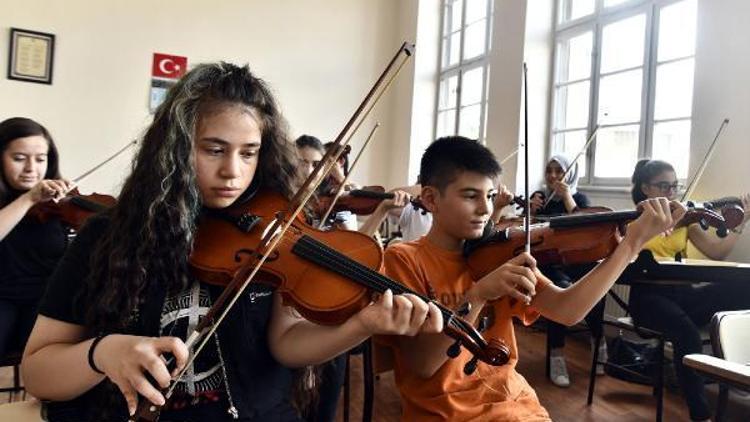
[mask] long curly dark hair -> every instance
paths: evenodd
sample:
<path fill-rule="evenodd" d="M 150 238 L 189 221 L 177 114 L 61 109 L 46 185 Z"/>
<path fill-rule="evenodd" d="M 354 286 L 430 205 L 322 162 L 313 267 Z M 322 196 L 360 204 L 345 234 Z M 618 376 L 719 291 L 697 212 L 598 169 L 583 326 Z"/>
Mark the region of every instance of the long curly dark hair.
<path fill-rule="evenodd" d="M 193 243 L 197 219 L 202 207 L 193 164 L 193 146 L 196 123 L 204 108 L 235 104 L 250 107 L 260 119 L 262 134 L 259 162 L 254 178 L 263 187 L 290 197 L 297 182 L 297 160 L 287 133 L 287 125 L 268 86 L 247 68 L 221 62 L 199 65 L 184 76 L 169 92 L 165 101 L 157 110 L 153 122 L 147 130 L 132 166 L 132 172 L 125 182 L 117 204 L 110 212 L 110 224 L 93 252 L 84 300 L 88 307 L 86 315 L 87 328 L 95 332 L 127 332 L 131 317 L 143 299 L 149 283 L 160 281 L 169 292 L 177 292 L 188 287 L 189 278 L 188 259 Z"/>

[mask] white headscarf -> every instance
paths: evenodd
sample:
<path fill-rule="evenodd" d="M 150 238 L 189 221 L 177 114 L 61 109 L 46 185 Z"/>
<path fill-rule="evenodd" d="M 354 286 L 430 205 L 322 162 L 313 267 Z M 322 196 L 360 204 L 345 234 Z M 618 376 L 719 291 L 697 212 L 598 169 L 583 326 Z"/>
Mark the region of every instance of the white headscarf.
<path fill-rule="evenodd" d="M 576 162 L 566 175 L 563 181 L 569 186 L 569 190 L 572 196 L 577 192 L 578 174 L 578 163 Z M 553 155 L 546 165 L 554 161 L 558 163 L 564 172 L 570 167 L 570 161 L 565 155 Z M 550 186 L 546 186 L 545 191 L 546 197 L 549 198 L 553 190 Z M 552 201 L 558 201 L 563 200 L 556 194 L 552 199 Z"/>

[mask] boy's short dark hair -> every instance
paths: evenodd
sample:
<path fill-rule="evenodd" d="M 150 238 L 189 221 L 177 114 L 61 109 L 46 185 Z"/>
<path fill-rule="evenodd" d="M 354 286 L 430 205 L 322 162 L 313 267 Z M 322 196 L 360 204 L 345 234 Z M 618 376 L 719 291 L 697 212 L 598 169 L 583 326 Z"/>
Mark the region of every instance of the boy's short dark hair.
<path fill-rule="evenodd" d="M 317 137 L 310 135 L 302 135 L 296 139 L 295 143 L 297 148 L 312 148 L 321 152 L 324 152 L 324 148 L 323 144 Z"/>
<path fill-rule="evenodd" d="M 439 138 L 426 149 L 421 160 L 419 180 L 422 186 L 432 186 L 443 192 L 448 185 L 457 179 L 460 172 L 469 171 L 481 174 L 494 179 L 501 173 L 501 168 L 493 153 L 487 148 L 475 140 L 460 136 L 448 136 Z"/>

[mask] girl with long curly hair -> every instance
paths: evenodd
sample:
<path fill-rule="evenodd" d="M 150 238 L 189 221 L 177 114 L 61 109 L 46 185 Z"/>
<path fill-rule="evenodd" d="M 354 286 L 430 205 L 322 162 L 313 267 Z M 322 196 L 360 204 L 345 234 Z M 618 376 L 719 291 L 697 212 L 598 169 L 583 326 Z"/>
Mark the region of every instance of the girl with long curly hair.
<path fill-rule="evenodd" d="M 275 191 L 289 198 L 298 182 L 293 144 L 288 140 L 284 121 L 269 87 L 244 67 L 220 63 L 198 65 L 173 87 L 147 130 L 115 208 L 89 220 L 68 250 L 52 278 L 24 355 L 23 369 L 28 392 L 49 401 L 48 421 L 125 420 L 136 410 L 138 399 L 161 405 L 166 403 L 158 388 L 168 386 L 173 375 L 185 366 L 189 353 L 183 340 L 220 293 L 221 289 L 204 283 L 189 273 L 188 261 L 201 213 L 218 211 L 241 201 L 252 201 L 258 189 Z M 161 421 L 300 420 L 293 396 L 296 368 L 325 362 L 376 333 L 437 332 L 443 328 L 439 310 L 413 296 L 393 296 L 389 292 L 338 327 L 314 325 L 286 307 L 272 287 L 252 282 L 197 359 L 187 370 L 161 414 Z M 177 368 L 170 373 L 161 355 L 173 354 Z M 158 386 L 146 380 L 149 375 Z"/>

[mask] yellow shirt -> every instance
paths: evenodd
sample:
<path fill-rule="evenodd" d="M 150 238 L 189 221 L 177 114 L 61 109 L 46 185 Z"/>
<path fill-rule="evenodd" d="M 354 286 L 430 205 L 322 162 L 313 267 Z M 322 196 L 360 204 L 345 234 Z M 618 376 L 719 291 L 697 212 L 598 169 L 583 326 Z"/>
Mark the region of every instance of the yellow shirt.
<path fill-rule="evenodd" d="M 510 347 L 510 362 L 502 366 L 491 366 L 480 362 L 473 375 L 465 375 L 462 368 L 473 357 L 464 347 L 457 358 L 447 360 L 430 379 L 424 379 L 412 371 L 404 356 L 411 350 L 400 350 L 394 337 L 379 337 L 375 340 L 393 349 L 395 361 L 395 379 L 401 394 L 403 408 L 402 421 L 550 421 L 549 415 L 539 402 L 535 392 L 527 382 L 515 369 L 518 353 L 513 327 L 512 317 L 518 318 L 528 325 L 540 315 L 533 308 L 505 297 L 493 303 L 494 322 L 484 334 L 485 338 L 500 338 Z M 386 274 L 416 291 L 435 298 L 448 307 L 455 308 L 464 302 L 464 294 L 474 283 L 461 253 L 441 249 L 423 237 L 419 240 L 395 245 L 387 249 L 384 262 Z M 537 293 L 547 285 L 542 284 L 537 287 Z"/>
<path fill-rule="evenodd" d="M 687 256 L 686 252 L 688 243 L 688 227 L 682 227 L 675 230 L 668 236 L 658 235 L 647 242 L 644 248 L 649 250 L 653 253 L 655 257 L 672 258 L 679 252 L 683 257 Z"/>

